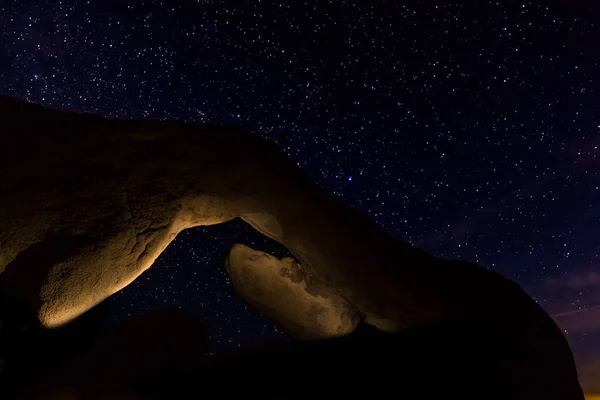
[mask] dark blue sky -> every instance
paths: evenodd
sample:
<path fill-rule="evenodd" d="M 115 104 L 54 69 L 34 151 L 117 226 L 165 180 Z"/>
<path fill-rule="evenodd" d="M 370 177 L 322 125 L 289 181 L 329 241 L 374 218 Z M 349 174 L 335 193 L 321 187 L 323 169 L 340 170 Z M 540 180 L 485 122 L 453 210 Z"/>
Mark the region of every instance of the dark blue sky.
<path fill-rule="evenodd" d="M 520 282 L 564 327 L 577 354 L 597 354 L 592 363 L 600 376 L 600 313 L 595 311 L 600 301 L 600 58 L 598 47 L 600 12 L 599 6 L 554 6 L 515 2 L 481 2 L 474 8 L 453 4 L 374 2 L 254 2 L 204 1 L 192 2 L 128 1 L 90 2 L 77 0 L 49 1 L 5 1 L 0 2 L 0 92 L 54 106 L 121 117 L 175 118 L 193 121 L 244 125 L 283 145 L 322 185 L 377 221 L 388 233 L 445 257 L 475 260 Z M 281 336 L 279 332 L 233 296 L 221 266 L 226 249 L 238 241 L 283 254 L 283 250 L 239 222 L 193 230 L 181 234 L 147 273 L 113 299 L 114 319 L 164 306 L 181 306 L 203 317 L 210 326 L 215 348 L 253 343 Z"/>

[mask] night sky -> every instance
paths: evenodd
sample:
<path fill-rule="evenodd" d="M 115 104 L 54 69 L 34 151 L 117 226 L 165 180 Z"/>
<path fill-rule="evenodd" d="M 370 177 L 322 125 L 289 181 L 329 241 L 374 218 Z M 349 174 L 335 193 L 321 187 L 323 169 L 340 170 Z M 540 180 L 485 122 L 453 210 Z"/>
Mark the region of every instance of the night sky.
<path fill-rule="evenodd" d="M 246 5 L 231 1 L 5 1 L 0 1 L 0 92 L 58 107 L 116 117 L 172 118 L 200 122 L 242 125 L 280 143 L 321 185 L 370 217 L 393 236 L 422 247 L 439 256 L 474 260 L 517 281 L 560 323 L 574 349 L 586 390 L 600 392 L 600 383 L 591 377 L 600 374 L 600 28 L 600 6 L 553 6 L 515 2 L 481 2 L 474 8 L 454 4 L 332 1 L 279 3 L 256 0 Z M 214 350 L 280 338 L 284 335 L 234 295 L 222 267 L 225 253 L 236 241 L 283 256 L 286 250 L 237 220 L 222 225 L 185 231 L 163 253 L 152 268 L 112 299 L 112 321 L 164 307 L 181 307 L 203 318 L 209 326 Z"/>

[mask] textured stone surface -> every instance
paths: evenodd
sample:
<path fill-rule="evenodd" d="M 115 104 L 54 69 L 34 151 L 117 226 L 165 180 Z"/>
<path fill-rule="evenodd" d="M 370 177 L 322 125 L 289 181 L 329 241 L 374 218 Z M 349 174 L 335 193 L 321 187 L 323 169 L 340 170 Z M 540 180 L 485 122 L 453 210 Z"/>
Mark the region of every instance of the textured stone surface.
<path fill-rule="evenodd" d="M 236 292 L 249 303 L 255 306 L 266 316 L 278 322 L 286 333 L 297 339 L 320 339 L 345 335 L 351 332 L 360 320 L 359 312 L 351 306 L 330 288 L 306 274 L 301 265 L 292 258 L 287 257 L 280 260 L 266 253 L 254 250 L 246 246 L 237 244 L 233 247 L 226 262 L 226 270 L 231 279 Z"/>
<path fill-rule="evenodd" d="M 94 116 L 63 113 L 3 97 L 0 101 L 0 113 L 6 124 L 1 134 L 3 152 L 0 163 L 0 285 L 4 291 L 19 298 L 49 327 L 62 324 L 124 287 L 150 266 L 156 257 L 182 229 L 226 221 L 240 214 L 242 207 L 252 211 L 253 182 L 259 180 L 261 165 L 258 155 L 279 149 L 255 136 L 231 129 L 203 127 L 182 123 L 109 120 Z"/>
<path fill-rule="evenodd" d="M 28 310 L 45 326 L 57 326 L 69 321 L 122 288 L 147 269 L 178 232 L 189 227 L 214 224 L 238 217 L 288 248 L 301 266 L 307 287 L 294 286 L 291 260 L 256 262 L 238 254 L 243 247 L 233 247 L 229 264 L 236 291 L 298 338 L 313 338 L 349 332 L 356 316 L 390 333 L 445 322 L 479 323 L 500 328 L 508 341 L 521 349 L 505 362 L 511 367 L 509 381 L 516 391 L 556 398 L 556 393 L 568 393 L 570 398 L 581 398 L 571 353 L 563 335 L 550 318 L 518 285 L 475 264 L 439 259 L 385 234 L 378 226 L 316 185 L 274 144 L 237 129 L 174 122 L 110 120 L 96 116 L 62 112 L 0 96 L 1 137 L 0 180 L 0 292 Z M 294 301 L 300 309 L 310 309 L 317 297 L 320 311 L 300 318 L 294 313 Z M 282 270 L 287 269 L 290 275 L 282 279 Z M 315 290 L 328 295 L 315 297 Z"/>

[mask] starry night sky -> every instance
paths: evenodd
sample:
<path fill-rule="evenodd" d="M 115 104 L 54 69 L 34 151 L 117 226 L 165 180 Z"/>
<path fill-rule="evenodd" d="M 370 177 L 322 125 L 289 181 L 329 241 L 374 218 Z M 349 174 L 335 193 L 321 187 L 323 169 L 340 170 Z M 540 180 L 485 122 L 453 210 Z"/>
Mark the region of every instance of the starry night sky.
<path fill-rule="evenodd" d="M 600 392 L 600 384 L 584 377 L 600 370 L 600 55 L 600 6 L 553 6 L 516 2 L 481 2 L 474 8 L 453 4 L 380 1 L 254 2 L 214 1 L 0 1 L 0 92 L 58 107 L 118 117 L 173 118 L 199 122 L 242 125 L 278 142 L 323 186 L 379 223 L 388 233 L 444 257 L 474 260 L 519 282 L 563 327 L 578 359 L 587 388 Z M 112 321 L 164 307 L 181 307 L 202 317 L 210 327 L 213 350 L 284 337 L 275 327 L 235 297 L 222 267 L 225 252 L 237 241 L 283 256 L 286 250 L 237 220 L 223 225 L 186 231 L 179 235 L 150 270 L 112 299 Z"/>

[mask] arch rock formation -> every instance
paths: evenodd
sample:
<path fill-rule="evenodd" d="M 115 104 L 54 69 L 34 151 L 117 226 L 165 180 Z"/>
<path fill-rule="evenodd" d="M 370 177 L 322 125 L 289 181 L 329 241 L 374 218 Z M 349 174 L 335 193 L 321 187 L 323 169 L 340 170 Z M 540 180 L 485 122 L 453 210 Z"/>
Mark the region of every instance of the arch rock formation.
<path fill-rule="evenodd" d="M 510 375 L 516 386 L 547 394 L 546 398 L 581 398 L 572 356 L 564 337 L 546 313 L 515 283 L 474 263 L 439 259 L 409 244 L 396 241 L 367 218 L 339 201 L 310 179 L 276 144 L 239 129 L 169 121 L 107 119 L 96 115 L 70 113 L 4 96 L 0 98 L 0 115 L 2 119 L 0 169 L 0 293 L 50 329 L 67 323 L 123 288 L 146 270 L 180 231 L 195 226 L 212 225 L 240 217 L 262 233 L 286 246 L 295 257 L 280 259 L 240 244 L 233 247 L 224 263 L 237 293 L 296 339 L 322 339 L 348 335 L 360 324 L 367 324 L 390 334 L 441 323 L 482 322 L 490 325 L 521 350 Z"/>

